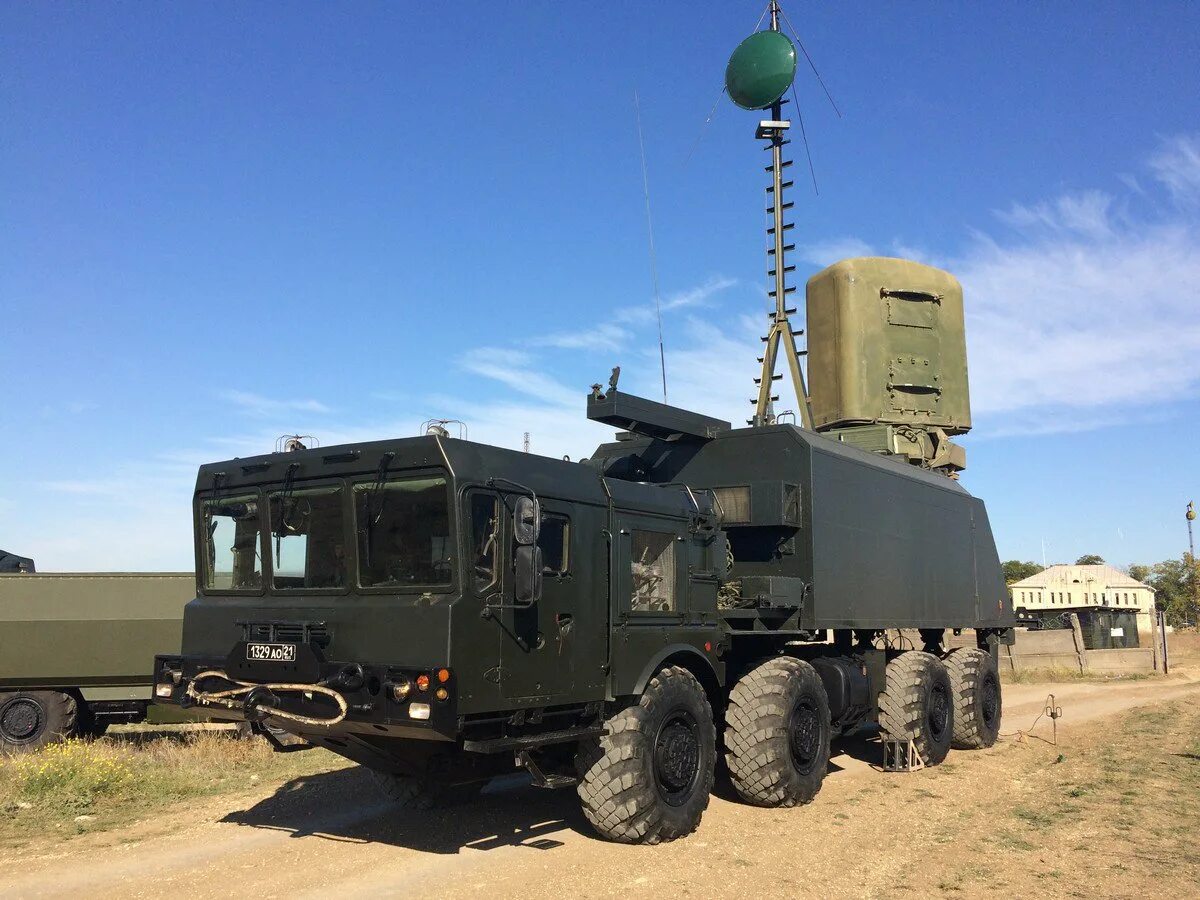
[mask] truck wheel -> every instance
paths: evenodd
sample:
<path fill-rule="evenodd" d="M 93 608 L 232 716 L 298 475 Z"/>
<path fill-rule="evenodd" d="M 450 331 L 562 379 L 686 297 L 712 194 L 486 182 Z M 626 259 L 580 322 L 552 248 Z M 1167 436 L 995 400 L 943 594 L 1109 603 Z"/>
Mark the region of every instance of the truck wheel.
<path fill-rule="evenodd" d="M 811 802 L 819 791 L 827 770 L 830 751 L 831 727 L 827 696 L 820 676 L 809 663 L 789 657 L 777 657 L 761 664 L 742 677 L 731 692 L 726 712 L 725 757 L 735 790 L 746 802 L 765 807 L 790 807 Z"/>
<path fill-rule="evenodd" d="M 457 785 L 450 785 L 427 778 L 401 775 L 369 769 L 370 774 L 384 796 L 399 809 L 414 810 L 427 810 L 469 801 L 479 794 L 486 785 L 486 781 Z"/>
<path fill-rule="evenodd" d="M 108 721 L 97 717 L 91 710 L 84 706 L 77 711 L 77 732 L 80 737 L 92 739 L 97 739 L 101 737 L 107 732 L 109 725 Z"/>
<path fill-rule="evenodd" d="M 902 653 L 888 663 L 885 676 L 885 690 L 879 697 L 879 724 L 884 732 L 898 740 L 912 740 L 926 765 L 936 765 L 944 760 L 950 748 L 954 726 L 954 696 L 949 674 L 943 662 L 932 654 L 915 650 Z"/>
<path fill-rule="evenodd" d="M 576 764 L 580 779 L 577 789 L 586 818 L 602 836 L 623 843 L 654 844 L 679 838 L 695 830 L 709 801 L 714 776 L 716 735 L 711 709 L 702 686 L 692 674 L 680 666 L 663 668 L 649 683 L 637 704 L 618 712 L 607 721 L 608 735 L 581 743 Z"/>
<path fill-rule="evenodd" d="M 52 743 L 72 737 L 77 729 L 77 704 L 74 698 L 66 694 L 50 691 L 0 692 L 0 749 L 15 752 L 33 751 Z"/>
<path fill-rule="evenodd" d="M 386 798 L 399 809 L 428 810 L 437 805 L 442 793 L 442 785 L 428 779 L 373 770 L 369 770 L 373 779 Z"/>
<path fill-rule="evenodd" d="M 954 713 L 952 746 L 956 749 L 980 749 L 993 746 L 999 733 L 1002 704 L 1000 679 L 995 661 L 990 653 L 976 648 L 960 648 L 951 652 L 944 661 L 950 677 L 954 701 Z"/>

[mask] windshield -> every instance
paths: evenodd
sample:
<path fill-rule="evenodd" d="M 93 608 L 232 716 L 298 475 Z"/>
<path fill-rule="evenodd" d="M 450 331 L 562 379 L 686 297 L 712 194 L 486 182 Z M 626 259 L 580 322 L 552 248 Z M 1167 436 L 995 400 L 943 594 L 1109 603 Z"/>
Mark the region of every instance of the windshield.
<path fill-rule="evenodd" d="M 453 546 L 450 531 L 446 482 L 444 478 L 425 478 L 355 486 L 354 493 L 360 587 L 418 587 L 449 584 L 452 580 Z"/>
<path fill-rule="evenodd" d="M 256 496 L 222 498 L 205 501 L 202 508 L 204 551 L 203 570 L 205 588 L 212 590 L 256 590 L 262 587 L 262 570 L 259 504 Z"/>
<path fill-rule="evenodd" d="M 269 495 L 270 550 L 272 557 L 272 588 L 279 590 L 318 589 L 336 589 L 346 586 L 346 539 L 342 504 L 343 492 L 340 487 L 278 492 Z"/>

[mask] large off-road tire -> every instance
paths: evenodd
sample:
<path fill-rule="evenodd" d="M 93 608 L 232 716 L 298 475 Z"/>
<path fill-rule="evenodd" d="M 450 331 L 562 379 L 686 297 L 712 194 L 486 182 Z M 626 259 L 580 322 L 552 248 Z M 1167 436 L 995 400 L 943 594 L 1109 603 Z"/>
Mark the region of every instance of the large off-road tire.
<path fill-rule="evenodd" d="M 820 676 L 809 663 L 790 657 L 776 657 L 757 666 L 739 680 L 730 695 L 726 711 L 725 758 L 733 786 L 741 798 L 760 807 L 790 807 L 812 801 L 820 789 L 828 767 L 831 735 L 830 714 L 826 692 Z"/>
<path fill-rule="evenodd" d="M 12 752 L 28 752 L 71 737 L 77 733 L 78 707 L 75 698 L 67 694 L 50 691 L 20 691 L 16 692 L 0 692 L 0 750 Z"/>
<path fill-rule="evenodd" d="M 110 723 L 105 719 L 98 718 L 85 704 L 78 709 L 76 730 L 79 737 L 89 739 L 97 739 L 103 736 L 107 731 Z"/>
<path fill-rule="evenodd" d="M 479 794 L 486 785 L 485 781 L 460 785 L 451 785 L 427 778 L 394 774 L 371 769 L 370 774 L 383 795 L 397 808 L 408 810 L 426 810 L 468 801 Z"/>
<path fill-rule="evenodd" d="M 607 735 L 581 743 L 576 762 L 579 781 L 577 789 L 586 818 L 601 835 L 617 842 L 653 844 L 678 838 L 695 831 L 709 802 L 716 760 L 716 736 L 711 708 L 700 682 L 684 668 L 676 666 L 662 669 L 649 683 L 637 703 L 618 712 L 607 721 Z"/>
<path fill-rule="evenodd" d="M 885 733 L 898 740 L 911 739 L 926 765 L 936 765 L 944 760 L 950 748 L 954 729 L 954 701 L 951 680 L 945 665 L 935 655 L 915 650 L 902 653 L 888 663 L 885 675 L 885 690 L 879 697 L 879 724 Z"/>
<path fill-rule="evenodd" d="M 950 677 L 954 701 L 954 713 L 952 746 L 956 749 L 982 749 L 993 745 L 999 733 L 1002 707 L 1001 684 L 996 662 L 990 653 L 976 648 L 960 648 L 950 652 L 944 661 Z"/>

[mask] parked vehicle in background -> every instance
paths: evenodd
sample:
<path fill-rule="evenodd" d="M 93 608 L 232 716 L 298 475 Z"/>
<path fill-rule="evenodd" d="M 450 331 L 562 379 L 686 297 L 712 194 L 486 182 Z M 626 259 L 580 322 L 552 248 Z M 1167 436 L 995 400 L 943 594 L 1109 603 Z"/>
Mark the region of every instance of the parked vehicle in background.
<path fill-rule="evenodd" d="M 180 646 L 183 606 L 196 595 L 193 573 L 34 573 L 31 559 L 25 569 L 15 567 L 0 575 L 0 750 L 27 751 L 70 737 L 100 736 L 112 724 L 145 721 L 151 700 L 153 654 L 164 646 Z M 9 559 L 24 560 L 11 554 L 0 554 Z M 181 721 L 178 713 L 165 720 Z"/>

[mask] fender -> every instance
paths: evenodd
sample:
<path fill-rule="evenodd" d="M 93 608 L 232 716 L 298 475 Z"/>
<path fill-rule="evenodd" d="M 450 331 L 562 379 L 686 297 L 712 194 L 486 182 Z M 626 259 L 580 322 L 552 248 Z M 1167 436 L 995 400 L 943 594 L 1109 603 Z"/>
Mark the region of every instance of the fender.
<path fill-rule="evenodd" d="M 662 667 L 663 662 L 670 657 L 678 655 L 686 655 L 690 663 L 698 665 L 709 672 L 717 685 L 721 684 L 722 680 L 712 661 L 693 645 L 682 643 L 675 643 L 667 646 L 660 650 L 643 669 L 634 687 L 632 693 L 639 696 L 645 689 L 649 681 Z"/>

